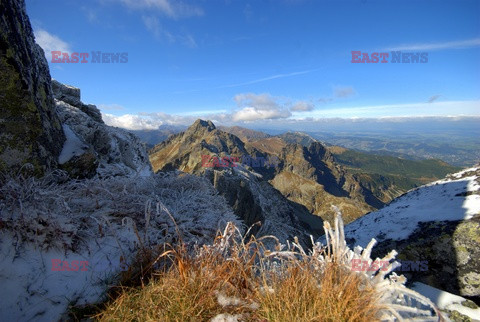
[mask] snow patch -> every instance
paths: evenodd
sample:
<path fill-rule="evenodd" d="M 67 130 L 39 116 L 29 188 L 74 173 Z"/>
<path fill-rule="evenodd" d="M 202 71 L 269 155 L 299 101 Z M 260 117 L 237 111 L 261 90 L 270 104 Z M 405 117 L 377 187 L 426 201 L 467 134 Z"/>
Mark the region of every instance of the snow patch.
<path fill-rule="evenodd" d="M 462 305 L 462 302 L 466 301 L 466 299 L 460 296 L 449 293 L 419 282 L 414 282 L 411 288 L 417 292 L 427 297 L 434 303 L 442 310 L 457 311 L 462 314 L 468 316 L 476 321 L 480 321 L 480 308 L 473 309 Z"/>
<path fill-rule="evenodd" d="M 82 155 L 88 148 L 88 146 L 84 144 L 72 130 L 67 124 L 63 124 L 63 130 L 65 134 L 66 138 L 63 148 L 60 155 L 58 159 L 59 164 L 63 164 L 69 161 L 73 157 Z"/>
<path fill-rule="evenodd" d="M 478 175 L 464 177 L 453 175 L 456 179 L 443 179 L 412 190 L 395 200 L 385 207 L 377 211 L 367 214 L 346 226 L 345 231 L 347 238 L 354 238 L 356 244 L 365 246 L 373 236 L 381 242 L 386 239 L 399 240 L 405 239 L 417 229 L 420 222 L 443 221 L 454 221 L 469 220 L 480 213 L 480 201 Z M 468 169 L 461 172 L 465 173 L 477 170 Z"/>

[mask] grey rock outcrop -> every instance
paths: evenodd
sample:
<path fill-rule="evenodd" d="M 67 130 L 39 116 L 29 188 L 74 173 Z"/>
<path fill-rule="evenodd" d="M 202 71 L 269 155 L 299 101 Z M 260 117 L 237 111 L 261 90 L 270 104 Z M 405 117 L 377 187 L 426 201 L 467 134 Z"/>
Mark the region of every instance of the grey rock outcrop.
<path fill-rule="evenodd" d="M 65 139 L 60 120 L 55 112 L 55 106 L 50 83 L 51 79 L 47 62 L 42 49 L 36 44 L 30 22 L 26 13 L 24 0 L 1 0 L 0 5 L 0 146 L 0 171 L 12 171 L 27 163 L 33 164 L 36 174 L 41 175 L 47 168 L 55 168 Z"/>
<path fill-rule="evenodd" d="M 103 177 L 122 175 L 148 175 L 152 173 L 146 148 L 135 135 L 127 131 L 105 125 L 101 117 L 100 111 L 93 105 L 88 105 L 81 102 L 80 92 L 78 88 L 52 81 L 58 115 L 64 127 L 67 137 L 67 141 L 59 158 L 59 162 L 62 168 L 69 172 L 72 177 L 79 178 L 88 178 L 97 174 Z"/>
<path fill-rule="evenodd" d="M 267 182 L 263 180 L 256 174 L 251 172 L 241 167 L 225 170 L 220 170 L 210 169 L 204 174 L 212 183 L 216 189 L 225 199 L 228 205 L 231 206 L 237 216 L 244 222 L 247 227 L 252 227 L 250 232 L 258 237 L 266 235 L 274 235 L 283 243 L 297 236 L 302 244 L 307 247 L 311 246 L 309 235 L 318 236 L 322 233 L 323 222 L 320 218 L 309 213 L 305 207 L 294 203 L 287 199 Z"/>
<path fill-rule="evenodd" d="M 100 123 L 104 123 L 102 119 L 101 113 L 99 109 L 94 105 L 89 104 L 85 104 L 81 102 L 81 98 L 80 89 L 72 86 L 62 84 L 56 80 L 52 79 L 52 88 L 55 99 L 62 101 L 76 107 L 91 117 L 95 121 Z"/>

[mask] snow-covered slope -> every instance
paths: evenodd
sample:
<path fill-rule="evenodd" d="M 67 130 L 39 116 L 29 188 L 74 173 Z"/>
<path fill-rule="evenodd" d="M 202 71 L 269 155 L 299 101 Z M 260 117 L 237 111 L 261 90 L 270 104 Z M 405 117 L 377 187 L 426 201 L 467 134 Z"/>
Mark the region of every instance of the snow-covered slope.
<path fill-rule="evenodd" d="M 345 231 L 348 238 L 357 245 L 366 246 L 371 238 L 375 238 L 380 242 L 385 239 L 402 240 L 407 238 L 417 229 L 420 222 L 441 221 L 458 221 L 471 219 L 480 213 L 480 168 L 470 168 L 449 176 L 445 179 L 437 181 L 410 191 L 392 202 L 384 208 L 366 215 L 346 226 Z"/>
<path fill-rule="evenodd" d="M 404 274 L 410 282 L 421 282 L 435 288 L 468 298 L 480 304 L 480 165 L 448 176 L 446 178 L 412 190 L 395 200 L 384 208 L 366 215 L 345 226 L 345 237 L 349 244 L 364 247 L 374 238 L 379 242 L 371 256 L 381 257 L 394 248 L 399 254 L 398 259 L 409 262 L 398 270 L 397 274 Z M 413 262 L 420 262 L 429 267 L 421 270 L 415 269 L 415 265 L 409 266 Z M 480 321 L 480 316 L 475 317 Z"/>
<path fill-rule="evenodd" d="M 207 180 L 190 175 L 177 176 L 173 173 L 144 177 L 114 177 L 106 179 L 91 179 L 65 182 L 61 173 L 54 173 L 42 179 L 16 177 L 5 180 L 0 187 L 0 284 L 2 288 L 0 295 L 0 321 L 58 321 L 70 305 L 81 305 L 102 299 L 108 286 L 113 285 L 121 270 L 129 264 L 140 248 L 140 244 L 148 247 L 164 243 L 175 243 L 179 238 L 188 243 L 199 243 L 212 242 L 218 229 L 223 229 L 228 221 L 241 225 L 231 210 Z M 58 267 L 65 267 L 64 260 L 72 270 L 58 271 L 52 260 L 63 262 Z M 88 261 L 87 265 L 82 268 L 81 261 Z"/>
<path fill-rule="evenodd" d="M 412 289 L 417 292 L 425 296 L 431 300 L 440 310 L 447 312 L 451 312 L 455 311 L 458 312 L 456 316 L 457 320 L 451 316 L 452 320 L 456 321 L 459 320 L 459 313 L 472 319 L 476 322 L 480 321 L 480 308 L 470 301 L 462 297 L 437 289 L 422 283 L 413 283 Z M 465 319 L 461 321 L 465 321 Z"/>

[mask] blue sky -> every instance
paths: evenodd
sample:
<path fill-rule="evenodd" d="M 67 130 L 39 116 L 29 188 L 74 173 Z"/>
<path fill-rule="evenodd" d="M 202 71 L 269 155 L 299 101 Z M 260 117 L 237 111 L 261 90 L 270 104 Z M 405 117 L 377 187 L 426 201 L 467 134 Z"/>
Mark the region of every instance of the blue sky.
<path fill-rule="evenodd" d="M 132 129 L 155 128 L 162 124 L 189 124 L 199 117 L 211 119 L 218 123 L 243 125 L 274 123 L 278 125 L 327 118 L 371 118 L 388 117 L 480 115 L 480 1 L 388 1 L 384 0 L 332 1 L 271 0 L 259 1 L 212 0 L 184 1 L 162 0 L 26 0 L 27 8 L 38 42 L 45 50 L 53 79 L 81 88 L 83 101 L 99 106 L 107 123 Z M 128 63 L 91 63 L 91 56 L 86 64 L 51 63 L 50 51 L 77 52 L 128 53 Z M 428 53 L 428 63 L 392 63 L 390 56 L 388 63 L 352 63 L 352 51 L 390 53 L 394 50 L 409 53 Z"/>

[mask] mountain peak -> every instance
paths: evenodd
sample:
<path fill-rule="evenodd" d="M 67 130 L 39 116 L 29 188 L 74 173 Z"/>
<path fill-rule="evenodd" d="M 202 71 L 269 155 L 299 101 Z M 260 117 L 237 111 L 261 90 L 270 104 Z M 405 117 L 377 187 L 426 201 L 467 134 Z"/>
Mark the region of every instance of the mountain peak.
<path fill-rule="evenodd" d="M 201 119 L 197 119 L 192 125 L 189 129 L 196 130 L 205 129 L 209 132 L 215 130 L 216 128 L 212 121 L 208 120 L 206 121 Z"/>

